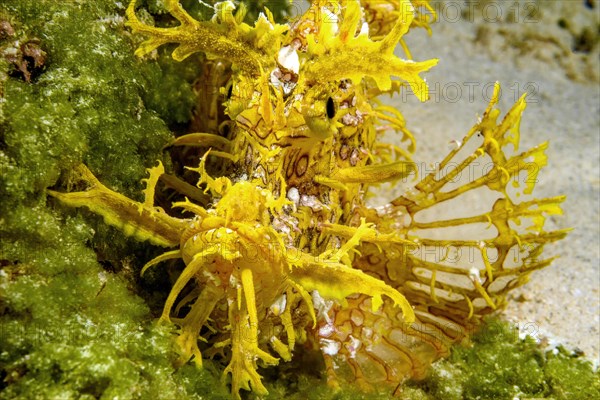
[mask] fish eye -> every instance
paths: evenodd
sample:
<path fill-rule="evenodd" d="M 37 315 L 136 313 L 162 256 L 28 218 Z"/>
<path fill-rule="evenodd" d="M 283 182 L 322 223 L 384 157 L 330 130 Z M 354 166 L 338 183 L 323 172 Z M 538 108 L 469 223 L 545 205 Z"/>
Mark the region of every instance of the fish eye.
<path fill-rule="evenodd" d="M 335 105 L 333 99 L 330 97 L 329 97 L 326 104 L 326 113 L 328 118 L 331 119 L 335 116 Z"/>

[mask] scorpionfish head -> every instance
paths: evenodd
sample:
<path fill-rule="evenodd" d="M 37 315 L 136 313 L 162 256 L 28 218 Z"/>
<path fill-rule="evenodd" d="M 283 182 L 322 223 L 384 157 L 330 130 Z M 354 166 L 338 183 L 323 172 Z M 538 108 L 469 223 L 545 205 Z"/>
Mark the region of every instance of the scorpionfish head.
<path fill-rule="evenodd" d="M 232 74 L 230 84 L 220 89 L 227 97 L 225 104 L 226 113 L 250 142 L 256 141 L 266 148 L 295 146 L 306 147 L 336 135 L 346 126 L 356 127 L 366 122 L 361 116 L 369 114 L 368 101 L 382 93 L 391 93 L 408 84 L 415 95 L 423 102 L 429 97 L 425 80 L 418 75 L 438 63 L 436 59 L 420 62 L 401 59 L 394 54 L 394 50 L 410 27 L 421 23 L 410 0 L 401 0 L 395 16 L 396 20 L 385 25 L 386 29 L 375 28 L 371 35 L 368 21 L 372 16 L 366 15 L 360 3 L 355 1 L 313 1 L 310 9 L 297 20 L 287 24 L 277 24 L 267 8 L 252 26 L 244 22 L 246 10 L 242 3 L 238 8 L 230 1 L 218 3 L 212 21 L 197 21 L 188 14 L 177 1 L 166 1 L 167 10 L 181 23 L 178 27 L 158 28 L 146 25 L 139 21 L 134 11 L 135 0 L 128 9 L 128 24 L 135 31 L 145 34 L 148 38 L 137 50 L 137 55 L 144 55 L 166 43 L 179 44 L 172 54 L 174 59 L 181 60 L 196 52 L 203 52 L 210 58 L 217 58 L 231 63 Z"/>

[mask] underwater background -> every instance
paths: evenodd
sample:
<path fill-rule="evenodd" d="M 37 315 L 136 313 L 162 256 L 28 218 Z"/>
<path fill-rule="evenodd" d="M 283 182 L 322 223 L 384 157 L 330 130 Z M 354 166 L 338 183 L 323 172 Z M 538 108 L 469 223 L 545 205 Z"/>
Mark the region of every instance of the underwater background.
<path fill-rule="evenodd" d="M 141 39 L 132 35 L 124 25 L 125 2 L 108 1 L 0 0 L 0 398 L 77 399 L 109 398 L 230 399 L 229 390 L 220 384 L 219 367 L 208 362 L 202 371 L 189 364 L 175 369 L 170 327 L 156 326 L 169 283 L 159 274 L 138 275 L 142 265 L 160 250 L 127 238 L 86 211 L 70 210 L 47 198 L 45 190 L 60 183 L 61 174 L 82 161 L 102 174 L 105 184 L 139 201 L 146 166 L 152 165 L 173 131 L 184 131 L 190 120 L 195 97 L 191 87 L 201 55 L 176 64 L 164 48 L 154 62 L 142 62 L 132 54 Z M 549 165 L 538 177 L 538 197 L 568 194 L 564 217 L 549 220 L 550 229 L 575 228 L 564 241 L 548 247 L 561 257 L 552 266 L 534 274 L 530 283 L 516 292 L 501 320 L 494 320 L 465 347 L 456 347 L 450 357 L 435 364 L 425 381 L 407 382 L 401 396 L 408 399 L 506 399 L 521 398 L 592 399 L 600 396 L 600 374 L 591 367 L 598 364 L 600 299 L 599 255 L 600 115 L 598 52 L 599 4 L 595 1 L 522 1 L 502 3 L 482 0 L 433 2 L 439 16 L 431 38 L 423 31 L 412 32 L 407 39 L 416 59 L 440 58 L 440 64 L 426 75 L 432 91 L 429 103 L 420 104 L 409 96 L 390 100 L 405 116 L 419 143 L 414 160 L 427 173 L 428 163 L 446 154 L 452 140 L 460 139 L 489 101 L 488 87 L 498 79 L 505 90 L 499 106 L 505 110 L 524 92 L 530 93 L 521 128 L 524 148 L 550 138 Z M 337 394 L 325 386 L 318 361 L 308 357 L 302 364 L 263 371 L 271 399 L 388 398 L 387 393 L 360 394 L 347 387 Z M 288 16 L 284 2 L 267 2 L 280 20 Z M 155 19 L 162 16 L 160 0 L 145 2 Z M 392 198 L 401 187 L 382 188 L 381 198 Z M 199 14 L 206 12 L 193 1 L 187 2 Z M 291 15 L 306 5 L 293 3 Z M 250 2 L 252 11 L 260 9 L 258 2 Z"/>

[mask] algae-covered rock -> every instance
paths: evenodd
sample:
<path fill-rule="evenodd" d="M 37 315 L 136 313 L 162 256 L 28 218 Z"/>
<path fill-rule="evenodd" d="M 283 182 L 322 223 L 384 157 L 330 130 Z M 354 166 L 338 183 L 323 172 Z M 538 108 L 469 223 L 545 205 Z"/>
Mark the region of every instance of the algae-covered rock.
<path fill-rule="evenodd" d="M 600 395 L 600 372 L 594 370 L 590 362 L 580 357 L 581 354 L 572 353 L 561 347 L 544 350 L 530 335 L 520 339 L 518 328 L 508 323 L 500 320 L 490 320 L 481 331 L 473 337 L 471 346 L 458 346 L 453 349 L 450 358 L 435 363 L 429 377 L 423 381 L 409 383 L 409 390 L 416 390 L 428 395 L 427 399 L 444 399 L 448 400 L 471 399 L 520 399 L 545 398 L 558 400 L 577 399 L 597 399 Z"/>
<path fill-rule="evenodd" d="M 148 396 L 168 399 L 186 396 L 186 386 L 173 377 L 170 335 L 168 328 L 154 328 L 153 316 L 145 302 L 130 289 L 136 285 L 124 276 L 105 270 L 98 261 L 98 254 L 92 249 L 102 242 L 117 244 L 117 248 L 129 243 L 105 228 L 102 235 L 94 235 L 94 219 L 56 211 L 55 204 L 47 204 L 45 188 L 56 185 L 62 172 L 83 161 L 100 172 L 111 185 L 136 196 L 144 168 L 154 163 L 162 147 L 172 136 L 167 124 L 184 123 L 190 118 L 194 97 L 190 85 L 193 60 L 188 63 L 173 65 L 161 58 L 153 63 L 141 62 L 133 56 L 134 43 L 124 27 L 123 4 L 111 1 L 9 1 L 0 3 L 0 124 L 0 264 L 0 385 L 2 398 L 136 398 Z"/>

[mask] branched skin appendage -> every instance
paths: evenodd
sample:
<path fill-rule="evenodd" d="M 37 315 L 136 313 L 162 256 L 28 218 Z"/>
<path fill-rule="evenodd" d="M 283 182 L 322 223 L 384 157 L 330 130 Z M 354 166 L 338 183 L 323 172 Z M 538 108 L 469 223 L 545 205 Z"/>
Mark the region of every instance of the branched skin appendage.
<path fill-rule="evenodd" d="M 166 171 L 161 163 L 148 170 L 144 203 L 131 200 L 103 186 L 85 166 L 79 166 L 73 178 L 87 184 L 87 191 L 49 194 L 74 207 L 86 206 L 125 233 L 172 249 L 147 263 L 142 271 L 170 259 L 182 259 L 186 267 L 174 283 L 160 319 L 179 326 L 178 343 L 182 362 L 192 361 L 202 367 L 202 357 L 219 353 L 227 357 L 223 377 L 230 382 L 233 396 L 239 399 L 239 389 L 267 393 L 257 368 L 292 361 L 295 344 L 307 341 L 323 352 L 330 384 L 337 385 L 340 379 L 353 381 L 367 391 L 371 382 L 382 382 L 394 387 L 406 379 L 423 377 L 432 361 L 447 354 L 450 346 L 466 337 L 480 322 L 483 315 L 502 307 L 507 291 L 526 282 L 529 273 L 552 262 L 541 258 L 543 244 L 563 238 L 565 231 L 544 232 L 544 216 L 560 213 L 561 197 L 519 202 L 514 192 L 522 173 L 529 173 L 523 194 L 532 192 L 537 167 L 545 165 L 544 144 L 517 155 L 519 119 L 526 103 L 522 98 L 498 123 L 497 90 L 482 119 L 440 164 L 457 166 L 444 176 L 428 175 L 410 191 L 379 209 L 368 208 L 364 199 L 370 187 L 416 174 L 410 157 L 416 143 L 399 111 L 378 102 L 377 96 L 410 87 L 419 99 L 425 102 L 429 92 L 421 75 L 438 61 L 404 61 L 393 54 L 399 42 L 411 58 L 401 39 L 410 27 L 428 27 L 434 13 L 426 0 L 312 2 L 311 8 L 291 25 L 277 24 L 267 10 L 252 27 L 243 22 L 245 8 L 235 9 L 232 2 L 220 2 L 211 21 L 196 21 L 174 0 L 165 0 L 166 8 L 181 24 L 170 29 L 147 26 L 136 17 L 134 0 L 126 11 L 130 28 L 148 37 L 136 51 L 140 57 L 167 43 L 175 43 L 174 59 L 180 60 L 196 52 L 205 52 L 212 60 L 211 73 L 229 68 L 229 82 L 219 88 L 226 97 L 223 107 L 229 129 L 226 135 L 216 133 L 217 122 L 208 118 L 200 125 L 211 129 L 178 137 L 169 146 L 195 146 L 202 149 L 196 164 L 185 168 L 198 176 L 197 185 L 211 200 L 209 208 L 187 198 L 172 204 L 190 218 L 175 218 L 154 204 L 155 187 Z M 429 212 L 471 201 L 468 196 L 483 190 L 493 194 L 480 214 L 432 218 Z M 456 183 L 460 173 L 481 160 L 493 166 L 474 180 Z M 390 129 L 401 133 L 406 146 L 398 147 L 378 142 L 379 134 Z M 231 165 L 221 176 L 210 176 L 207 168 Z M 215 96 L 206 96 L 201 111 L 214 108 Z M 433 260 L 423 256 L 432 249 L 443 253 Z M 213 332 L 207 337 L 199 337 L 203 326 Z M 456 257 L 466 251 L 474 257 Z"/>

